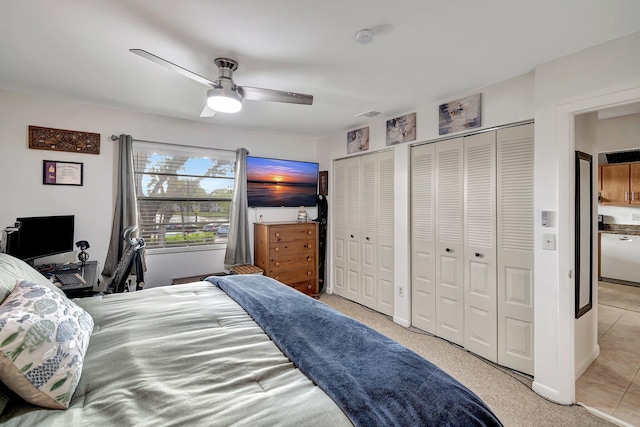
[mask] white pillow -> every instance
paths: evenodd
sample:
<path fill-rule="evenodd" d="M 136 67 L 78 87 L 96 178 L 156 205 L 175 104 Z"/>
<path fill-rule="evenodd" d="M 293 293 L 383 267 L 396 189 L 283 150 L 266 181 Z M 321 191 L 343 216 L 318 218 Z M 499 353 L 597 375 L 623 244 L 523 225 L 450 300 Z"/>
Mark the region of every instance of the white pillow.
<path fill-rule="evenodd" d="M 84 357 L 94 325 L 93 319 L 86 311 L 64 296 L 45 286 L 24 280 L 18 280 L 13 291 L 0 306 L 0 380 L 9 388 L 28 402 L 45 407 L 59 409 L 67 409 L 80 378 Z"/>

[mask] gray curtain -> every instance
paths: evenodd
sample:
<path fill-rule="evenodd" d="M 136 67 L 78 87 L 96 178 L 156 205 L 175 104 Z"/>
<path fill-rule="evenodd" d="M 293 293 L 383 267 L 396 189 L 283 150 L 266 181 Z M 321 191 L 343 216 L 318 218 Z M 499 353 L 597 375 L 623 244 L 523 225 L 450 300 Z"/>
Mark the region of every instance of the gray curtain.
<path fill-rule="evenodd" d="M 248 152 L 245 148 L 241 148 L 236 151 L 235 177 L 230 218 L 230 226 L 224 264 L 227 269 L 233 266 L 238 265 L 253 264 L 250 249 L 250 238 L 247 205 L 246 159 Z"/>
<path fill-rule="evenodd" d="M 122 236 L 124 229 L 130 226 L 138 225 L 138 217 L 135 193 L 135 184 L 133 158 L 133 141 L 131 135 L 120 135 L 119 140 L 118 174 L 117 191 L 116 201 L 109 247 L 103 270 L 102 275 L 107 276 L 111 276 L 115 270 L 126 246 Z"/>

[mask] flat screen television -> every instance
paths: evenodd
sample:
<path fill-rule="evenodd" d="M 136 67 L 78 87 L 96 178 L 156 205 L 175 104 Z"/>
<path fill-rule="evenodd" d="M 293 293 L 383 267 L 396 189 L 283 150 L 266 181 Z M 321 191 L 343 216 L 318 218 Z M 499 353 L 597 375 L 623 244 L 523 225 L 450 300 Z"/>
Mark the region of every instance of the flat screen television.
<path fill-rule="evenodd" d="M 6 251 L 9 254 L 23 260 L 32 262 L 35 259 L 52 255 L 74 251 L 74 215 L 67 215 L 65 216 L 27 217 L 17 218 L 16 221 L 19 225 L 19 230 L 9 235 Z"/>
<path fill-rule="evenodd" d="M 319 163 L 247 156 L 247 194 L 249 207 L 297 207 L 301 206 L 310 207 L 316 205 Z"/>

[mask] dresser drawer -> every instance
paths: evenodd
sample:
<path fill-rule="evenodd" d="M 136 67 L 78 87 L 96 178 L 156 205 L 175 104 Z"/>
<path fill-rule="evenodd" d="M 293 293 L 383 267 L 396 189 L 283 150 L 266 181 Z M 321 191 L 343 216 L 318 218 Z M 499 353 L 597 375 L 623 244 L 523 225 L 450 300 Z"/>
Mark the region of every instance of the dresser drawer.
<path fill-rule="evenodd" d="M 269 228 L 269 242 L 273 243 L 276 242 L 287 242 L 299 240 L 307 240 L 313 242 L 316 240 L 316 226 L 313 222 L 309 224 L 302 224 L 298 227 L 284 226 L 274 226 Z"/>
<path fill-rule="evenodd" d="M 317 295 L 316 288 L 316 282 L 313 280 L 308 281 L 300 282 L 289 285 L 290 286 L 297 290 L 310 296 L 315 296 Z"/>
<path fill-rule="evenodd" d="M 299 268 L 290 270 L 275 272 L 270 273 L 269 276 L 281 282 L 286 284 L 290 284 L 307 280 L 311 280 L 315 281 L 316 275 L 316 271 L 315 266 L 310 266 L 306 268 Z"/>
<path fill-rule="evenodd" d="M 269 253 L 270 259 L 274 259 L 279 258 L 286 257 L 303 253 L 315 253 L 315 240 L 305 240 L 301 241 L 297 241 L 275 243 L 269 245 Z"/>
<path fill-rule="evenodd" d="M 294 269 L 302 267 L 307 268 L 316 266 L 315 253 L 309 253 L 307 254 L 296 254 L 288 256 L 281 254 L 275 256 L 270 259 L 270 272 L 277 272 Z"/>

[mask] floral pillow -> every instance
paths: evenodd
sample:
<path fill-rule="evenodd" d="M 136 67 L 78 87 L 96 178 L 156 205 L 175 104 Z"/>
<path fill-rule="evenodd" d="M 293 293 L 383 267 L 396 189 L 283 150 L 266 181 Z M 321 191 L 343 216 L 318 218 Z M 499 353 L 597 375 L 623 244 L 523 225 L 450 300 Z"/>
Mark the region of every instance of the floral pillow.
<path fill-rule="evenodd" d="M 84 357 L 94 325 L 93 319 L 86 311 L 62 295 L 44 286 L 24 280 L 18 280 L 13 291 L 0 306 L 0 380 L 9 388 L 28 402 L 45 407 L 59 409 L 67 409 L 80 378 Z"/>

